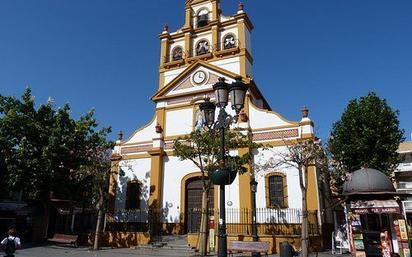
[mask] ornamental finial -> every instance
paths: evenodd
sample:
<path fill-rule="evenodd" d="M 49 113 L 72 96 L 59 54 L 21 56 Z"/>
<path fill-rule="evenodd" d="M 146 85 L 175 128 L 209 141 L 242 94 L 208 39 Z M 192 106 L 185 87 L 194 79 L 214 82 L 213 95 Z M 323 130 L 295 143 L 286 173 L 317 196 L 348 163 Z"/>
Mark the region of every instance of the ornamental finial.
<path fill-rule="evenodd" d="M 244 5 L 241 1 L 239 4 L 239 11 L 243 11 L 244 9 Z"/>
<path fill-rule="evenodd" d="M 169 26 L 168 28 L 168 24 L 164 24 L 163 30 L 164 32 L 168 32 Z"/>
<path fill-rule="evenodd" d="M 118 134 L 118 140 L 120 140 L 120 142 L 123 138 L 123 133 L 121 129 Z"/>
<path fill-rule="evenodd" d="M 305 106 L 304 106 L 301 111 L 302 111 L 302 116 L 303 118 L 307 118 L 309 113 L 309 109 Z"/>

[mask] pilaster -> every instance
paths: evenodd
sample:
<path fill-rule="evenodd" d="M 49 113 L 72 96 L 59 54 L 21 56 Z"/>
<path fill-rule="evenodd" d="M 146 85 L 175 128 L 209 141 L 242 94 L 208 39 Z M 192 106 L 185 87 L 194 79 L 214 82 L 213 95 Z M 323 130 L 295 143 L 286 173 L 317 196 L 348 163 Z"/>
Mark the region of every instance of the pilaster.
<path fill-rule="evenodd" d="M 163 182 L 163 157 L 165 153 L 162 148 L 155 148 L 147 152 L 151 155 L 151 171 L 150 173 L 149 206 L 150 209 L 160 209 L 162 206 Z M 154 139 L 155 142 L 158 139 Z"/>
<path fill-rule="evenodd" d="M 117 189 L 118 179 L 120 169 L 120 165 L 121 156 L 118 154 L 113 154 L 111 158 L 111 171 L 109 179 L 109 188 L 108 213 L 114 214 L 115 210 L 115 206 Z"/>
<path fill-rule="evenodd" d="M 219 30 L 217 25 L 214 25 L 212 28 L 212 44 L 214 47 L 213 51 L 218 51 L 220 50 L 219 37 Z"/>
<path fill-rule="evenodd" d="M 192 20 L 191 9 L 188 5 L 185 10 L 185 23 L 184 27 L 187 28 L 191 28 L 192 24 Z"/>
<path fill-rule="evenodd" d="M 193 53 L 192 44 L 192 39 L 191 34 L 192 33 L 189 32 L 185 33 L 185 48 L 186 52 L 185 59 L 187 59 L 191 57 L 192 57 L 192 51 Z"/>

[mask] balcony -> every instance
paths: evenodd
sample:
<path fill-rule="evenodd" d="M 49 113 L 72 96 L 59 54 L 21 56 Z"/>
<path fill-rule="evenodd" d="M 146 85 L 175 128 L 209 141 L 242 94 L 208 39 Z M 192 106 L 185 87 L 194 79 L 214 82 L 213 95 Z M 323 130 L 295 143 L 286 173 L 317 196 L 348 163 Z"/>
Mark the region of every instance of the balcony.
<path fill-rule="evenodd" d="M 396 172 L 403 172 L 412 171 L 412 162 L 407 162 L 399 164 L 395 171 Z"/>
<path fill-rule="evenodd" d="M 404 191 L 405 190 L 412 190 L 412 182 L 400 181 L 399 180 L 397 188 L 398 192 L 400 190 Z"/>

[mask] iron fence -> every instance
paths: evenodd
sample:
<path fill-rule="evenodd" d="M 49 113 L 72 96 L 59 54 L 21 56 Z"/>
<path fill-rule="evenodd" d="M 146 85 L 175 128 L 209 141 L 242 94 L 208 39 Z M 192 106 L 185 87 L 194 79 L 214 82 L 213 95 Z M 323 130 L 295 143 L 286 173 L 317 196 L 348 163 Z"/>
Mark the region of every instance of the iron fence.
<path fill-rule="evenodd" d="M 148 232 L 154 235 L 162 234 L 162 230 L 166 229 L 165 215 L 165 211 L 161 209 L 157 210 L 122 210 L 113 214 L 113 218 L 111 222 L 107 223 L 106 230 L 111 231 L 134 232 Z M 301 209 L 276 209 L 260 208 L 256 210 L 256 218 L 258 234 L 265 235 L 300 235 L 302 218 L 303 213 Z M 252 210 L 248 209 L 227 208 L 226 211 L 226 224 L 228 234 L 236 234 L 251 235 L 252 229 Z M 201 209 L 190 209 L 186 215 L 180 215 L 185 218 L 184 224 L 186 232 L 193 233 L 198 233 L 200 229 L 201 217 Z M 318 224 L 317 211 L 307 211 L 309 235 L 319 235 L 319 228 Z M 209 217 L 214 217 L 216 230 L 219 217 L 219 210 L 209 209 L 208 212 Z"/>
<path fill-rule="evenodd" d="M 256 210 L 256 218 L 258 234 L 273 235 L 301 235 L 301 226 L 303 213 L 301 209 L 274 209 L 260 208 Z M 238 234 L 251 235 L 252 229 L 252 210 L 248 209 L 242 209 L 228 208 L 226 211 L 226 228 L 228 234 Z M 193 233 L 198 233 L 200 228 L 201 216 L 201 210 L 197 209 L 189 210 L 188 221 L 188 232 Z M 310 235 L 319 235 L 319 229 L 316 211 L 308 211 L 308 227 Z M 209 216 L 213 216 L 215 220 L 218 220 L 219 214 L 219 210 L 209 210 Z M 217 224 L 215 228 L 217 230 Z"/>

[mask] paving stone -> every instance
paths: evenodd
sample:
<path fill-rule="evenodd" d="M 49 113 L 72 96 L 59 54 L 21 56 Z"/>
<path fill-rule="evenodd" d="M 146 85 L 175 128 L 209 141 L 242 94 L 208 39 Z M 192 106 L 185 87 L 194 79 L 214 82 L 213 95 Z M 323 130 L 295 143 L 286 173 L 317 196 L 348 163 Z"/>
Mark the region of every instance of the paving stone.
<path fill-rule="evenodd" d="M 163 248 L 153 249 L 133 249 L 125 248 L 117 249 L 105 248 L 99 251 L 92 251 L 87 248 L 82 247 L 78 248 L 55 246 L 44 246 L 40 247 L 35 247 L 19 250 L 15 257 L 118 257 L 141 256 L 156 256 L 161 257 L 165 256 L 180 257 L 186 257 L 199 256 L 192 253 L 170 249 L 171 248 L 161 249 Z M 317 254 L 311 254 L 310 257 L 349 257 L 349 254 L 339 255 L 333 255 L 329 252 L 321 252 Z M 239 254 L 233 256 L 250 256 L 250 254 Z M 269 255 L 272 257 L 279 257 L 279 255 Z"/>

